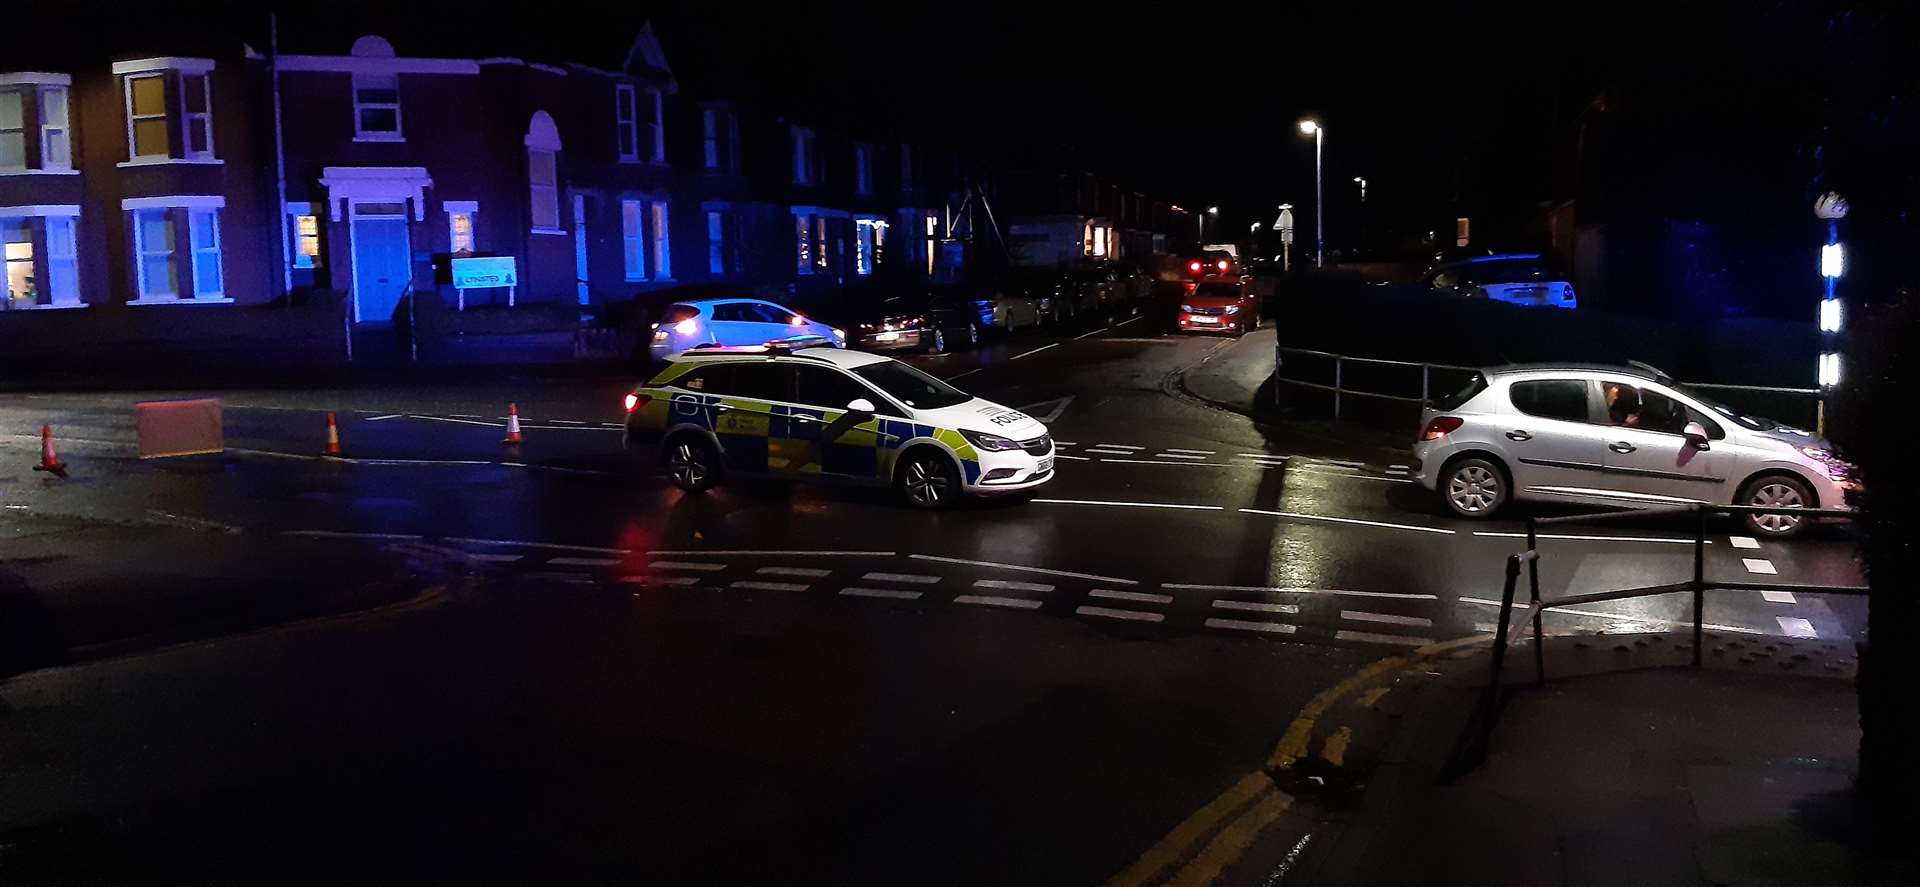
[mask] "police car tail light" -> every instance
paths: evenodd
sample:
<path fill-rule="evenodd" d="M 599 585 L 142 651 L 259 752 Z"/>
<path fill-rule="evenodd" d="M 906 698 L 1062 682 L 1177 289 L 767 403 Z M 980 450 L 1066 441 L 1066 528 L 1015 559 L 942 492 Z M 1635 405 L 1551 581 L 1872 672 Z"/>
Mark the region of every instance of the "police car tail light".
<path fill-rule="evenodd" d="M 1458 429 L 1464 424 L 1464 420 L 1457 417 L 1447 416 L 1441 416 L 1430 420 L 1423 430 L 1421 436 L 1422 441 L 1431 441 L 1438 440 Z"/>
<path fill-rule="evenodd" d="M 624 408 L 627 413 L 631 413 L 647 403 L 650 399 L 648 396 L 635 393 L 630 393 L 624 396 Z"/>
<path fill-rule="evenodd" d="M 698 320 L 690 318 L 674 324 L 674 331 L 681 335 L 692 335 L 698 330 Z"/>

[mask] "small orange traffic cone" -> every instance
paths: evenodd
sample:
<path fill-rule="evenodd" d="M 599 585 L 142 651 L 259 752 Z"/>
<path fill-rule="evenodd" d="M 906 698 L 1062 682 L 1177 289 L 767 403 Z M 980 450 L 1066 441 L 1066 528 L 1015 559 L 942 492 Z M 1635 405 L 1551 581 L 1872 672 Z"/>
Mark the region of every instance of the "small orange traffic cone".
<path fill-rule="evenodd" d="M 509 409 L 509 414 L 507 418 L 507 433 L 503 441 L 503 445 L 517 445 L 523 442 L 516 404 L 510 402 Z"/>
<path fill-rule="evenodd" d="M 42 433 L 42 454 L 40 463 L 34 467 L 34 471 L 44 471 L 63 479 L 68 476 L 66 466 L 59 461 L 55 453 L 52 434 L 49 425 L 43 424 Z"/>
<path fill-rule="evenodd" d="M 340 440 L 335 413 L 329 412 L 327 416 L 327 438 L 323 456 L 338 457 L 344 456 Z"/>

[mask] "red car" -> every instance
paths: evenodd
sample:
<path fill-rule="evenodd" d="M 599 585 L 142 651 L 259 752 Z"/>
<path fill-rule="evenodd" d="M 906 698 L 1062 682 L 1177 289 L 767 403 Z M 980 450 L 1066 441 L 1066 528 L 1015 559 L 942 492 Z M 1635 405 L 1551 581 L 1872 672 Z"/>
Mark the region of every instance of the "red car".
<path fill-rule="evenodd" d="M 1257 329 L 1260 324 L 1260 300 L 1242 280 L 1231 278 L 1207 278 L 1196 283 L 1183 299 L 1178 315 L 1178 329 L 1183 332 L 1217 332 L 1238 334 Z"/>

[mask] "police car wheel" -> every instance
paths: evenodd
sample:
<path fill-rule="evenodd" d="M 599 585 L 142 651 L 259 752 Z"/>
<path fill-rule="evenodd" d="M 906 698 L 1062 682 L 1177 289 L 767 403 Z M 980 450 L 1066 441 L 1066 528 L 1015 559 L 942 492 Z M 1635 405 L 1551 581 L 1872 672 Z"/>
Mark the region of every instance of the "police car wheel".
<path fill-rule="evenodd" d="M 897 484 L 901 494 L 908 504 L 920 509 L 934 509 L 946 507 L 958 499 L 960 485 L 951 462 L 932 451 L 909 455 L 898 471 Z"/>
<path fill-rule="evenodd" d="M 713 487 L 718 481 L 720 469 L 718 456 L 710 443 L 689 435 L 683 435 L 668 442 L 665 455 L 667 471 L 672 484 L 688 492 L 703 492 Z"/>
<path fill-rule="evenodd" d="M 978 325 L 970 323 L 968 329 L 968 345 L 977 345 L 980 338 L 980 330 Z"/>
<path fill-rule="evenodd" d="M 945 331 L 936 327 L 933 331 L 931 346 L 931 350 L 936 353 L 945 353 L 948 349 L 948 343 L 946 337 Z"/>

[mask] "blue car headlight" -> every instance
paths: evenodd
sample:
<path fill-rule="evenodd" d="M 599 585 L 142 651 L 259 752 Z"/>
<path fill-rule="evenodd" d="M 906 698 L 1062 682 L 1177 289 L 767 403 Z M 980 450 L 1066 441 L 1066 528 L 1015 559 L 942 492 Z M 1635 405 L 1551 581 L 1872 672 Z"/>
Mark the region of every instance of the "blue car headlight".
<path fill-rule="evenodd" d="M 1019 443 L 1006 437 L 963 429 L 959 432 L 967 441 L 980 450 L 994 452 L 1016 450 L 1021 449 Z"/>

